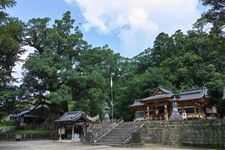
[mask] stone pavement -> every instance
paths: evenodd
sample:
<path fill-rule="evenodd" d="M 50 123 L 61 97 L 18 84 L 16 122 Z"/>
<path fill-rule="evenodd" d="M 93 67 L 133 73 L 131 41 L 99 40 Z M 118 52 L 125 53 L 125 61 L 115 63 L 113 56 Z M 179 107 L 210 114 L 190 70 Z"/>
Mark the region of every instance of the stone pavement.
<path fill-rule="evenodd" d="M 0 150 L 190 150 L 195 149 L 199 150 L 201 149 L 193 148 L 189 148 L 191 147 L 186 148 L 180 147 L 174 147 L 158 145 L 148 145 L 137 147 L 120 147 L 102 146 L 85 145 L 78 143 L 60 143 L 55 141 L 43 140 L 41 141 L 24 141 L 14 142 L 4 141 L 0 141 Z"/>

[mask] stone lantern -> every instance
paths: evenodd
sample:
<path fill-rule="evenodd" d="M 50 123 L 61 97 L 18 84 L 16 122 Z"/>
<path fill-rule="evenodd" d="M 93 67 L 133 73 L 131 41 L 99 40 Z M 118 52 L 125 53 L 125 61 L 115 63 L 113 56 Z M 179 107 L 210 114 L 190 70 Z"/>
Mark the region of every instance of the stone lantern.
<path fill-rule="evenodd" d="M 109 114 L 109 108 L 107 103 L 105 103 L 104 110 L 103 109 L 104 117 L 103 118 L 104 122 L 106 122 L 110 121 Z"/>
<path fill-rule="evenodd" d="M 181 117 L 178 111 L 178 104 L 177 103 L 178 99 L 175 95 L 172 100 L 173 112 L 172 110 L 171 120 L 180 120 L 181 118 Z"/>

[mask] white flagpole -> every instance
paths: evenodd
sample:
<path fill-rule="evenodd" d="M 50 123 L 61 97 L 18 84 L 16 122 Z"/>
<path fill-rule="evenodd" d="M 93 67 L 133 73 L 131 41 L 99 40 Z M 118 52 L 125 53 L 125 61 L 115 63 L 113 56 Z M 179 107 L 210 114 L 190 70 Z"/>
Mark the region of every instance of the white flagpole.
<path fill-rule="evenodd" d="M 112 111 L 112 120 L 113 122 L 114 113 L 113 109 L 114 105 L 113 98 L 113 85 L 112 76 L 112 72 L 110 76 L 111 79 L 110 80 L 111 93 L 111 97 Z"/>

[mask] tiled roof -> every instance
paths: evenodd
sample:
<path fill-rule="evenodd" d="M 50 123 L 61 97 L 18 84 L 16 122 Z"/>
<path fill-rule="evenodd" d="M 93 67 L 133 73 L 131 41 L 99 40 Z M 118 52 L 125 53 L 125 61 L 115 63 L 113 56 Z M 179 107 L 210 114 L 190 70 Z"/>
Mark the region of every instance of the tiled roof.
<path fill-rule="evenodd" d="M 128 107 L 134 107 L 143 106 L 145 105 L 138 100 L 135 100 L 133 104 Z"/>
<path fill-rule="evenodd" d="M 58 119 L 54 121 L 57 122 L 63 122 L 72 121 L 76 121 L 80 119 L 81 118 L 83 118 L 88 121 L 88 119 L 86 117 L 85 113 L 81 111 L 75 111 L 71 112 L 67 112 L 62 116 Z"/>
<path fill-rule="evenodd" d="M 177 95 L 179 97 L 178 100 L 181 101 L 187 100 L 200 99 L 204 97 L 204 96 L 206 97 L 208 96 L 207 93 L 208 90 L 205 88 L 201 89 L 189 91 L 186 91 L 181 93 Z"/>
<path fill-rule="evenodd" d="M 172 90 L 169 89 L 169 88 L 162 86 L 157 87 L 162 91 L 167 94 L 173 94 Z"/>
<path fill-rule="evenodd" d="M 30 114 L 31 111 L 28 109 L 26 110 L 24 110 L 16 114 L 12 114 L 13 117 L 20 117 L 25 115 Z"/>
<path fill-rule="evenodd" d="M 158 100 L 166 98 L 170 98 L 175 94 L 163 94 L 159 95 L 156 95 L 145 98 L 142 99 L 141 102 L 153 100 Z"/>
<path fill-rule="evenodd" d="M 163 89 L 166 94 L 155 95 L 145 98 L 137 100 L 135 100 L 135 102 L 131 105 L 129 107 L 143 106 L 145 102 L 151 101 L 155 101 L 156 99 L 156 101 L 164 99 L 166 99 L 168 100 L 174 97 L 174 96 L 178 98 L 178 101 L 195 100 L 197 100 L 205 97 L 206 99 L 208 96 L 207 92 L 208 92 L 207 88 L 203 87 L 203 88 L 191 90 L 182 92 L 179 94 L 175 94 L 171 91 L 167 89 L 164 89 L 165 88 L 160 86 L 159 89 L 161 90 Z"/>
<path fill-rule="evenodd" d="M 85 114 L 84 112 L 80 111 L 75 111 L 71 112 L 67 112 L 62 116 L 58 119 L 54 121 L 57 122 L 63 122 L 74 121 L 74 122 L 79 120 L 86 121 L 94 122 L 98 120 L 99 120 L 99 115 L 95 116 L 96 117 L 91 117 Z"/>

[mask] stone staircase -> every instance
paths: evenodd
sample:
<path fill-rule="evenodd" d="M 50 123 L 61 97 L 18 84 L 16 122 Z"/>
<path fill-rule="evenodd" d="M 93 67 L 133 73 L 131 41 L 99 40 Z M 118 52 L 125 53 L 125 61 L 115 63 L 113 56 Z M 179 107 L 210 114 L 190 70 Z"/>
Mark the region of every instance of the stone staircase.
<path fill-rule="evenodd" d="M 119 124 L 109 132 L 103 136 L 97 141 L 96 140 L 95 144 L 100 145 L 108 145 L 117 146 L 122 145 L 127 143 L 131 137 L 132 132 L 135 131 L 135 126 L 139 126 L 143 123 L 137 122 L 139 123 L 133 122 L 122 122 Z"/>

